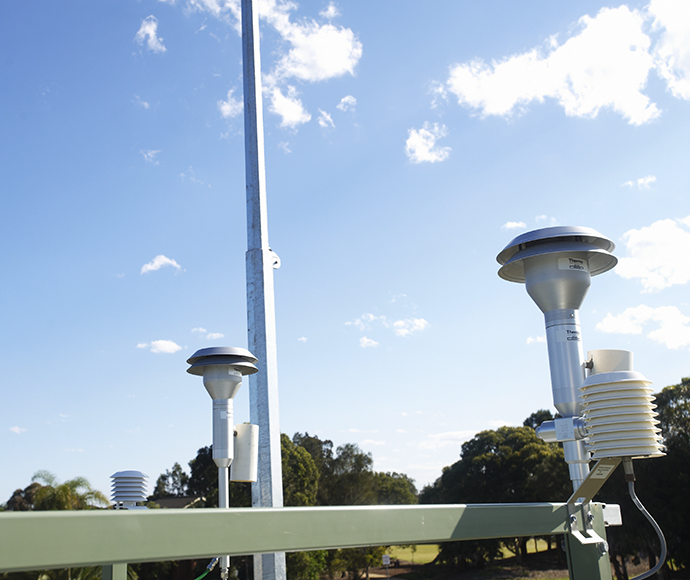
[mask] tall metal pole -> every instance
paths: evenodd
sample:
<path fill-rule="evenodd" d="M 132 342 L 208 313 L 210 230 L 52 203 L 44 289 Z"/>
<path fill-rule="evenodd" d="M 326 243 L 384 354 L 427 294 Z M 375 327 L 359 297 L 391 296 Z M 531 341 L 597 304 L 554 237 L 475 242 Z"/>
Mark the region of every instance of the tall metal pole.
<path fill-rule="evenodd" d="M 257 482 L 252 484 L 252 507 L 283 507 L 283 501 L 278 398 L 276 340 L 273 271 L 277 258 L 270 248 L 268 242 L 266 188 L 263 127 L 263 113 L 261 83 L 259 18 L 253 0 L 241 0 L 244 83 L 244 118 L 248 249 L 246 255 L 247 304 L 248 320 L 248 347 L 259 360 L 259 372 L 249 378 L 250 402 L 250 422 L 259 425 L 259 457 Z M 254 555 L 254 580 L 286 580 L 285 553 Z"/>

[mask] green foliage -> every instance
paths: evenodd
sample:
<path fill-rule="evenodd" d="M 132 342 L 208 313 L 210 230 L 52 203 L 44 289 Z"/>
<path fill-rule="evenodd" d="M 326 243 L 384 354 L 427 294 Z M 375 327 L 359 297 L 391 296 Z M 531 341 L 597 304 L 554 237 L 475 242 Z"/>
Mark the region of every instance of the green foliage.
<path fill-rule="evenodd" d="M 54 475 L 48 471 L 40 470 L 32 478 L 32 482 L 44 482 L 41 486 L 35 489 L 33 497 L 33 509 L 42 511 L 49 510 L 75 510 L 94 509 L 99 505 L 109 505 L 107 498 L 100 491 L 92 489 L 88 481 L 82 477 L 77 477 L 60 484 Z"/>
<path fill-rule="evenodd" d="M 23 489 L 17 489 L 6 503 L 6 509 L 12 511 L 30 511 L 34 509 L 35 495 L 37 490 L 41 488 L 41 484 L 37 482 L 30 483 L 30 485 Z"/>
<path fill-rule="evenodd" d="M 203 501 L 194 507 L 218 507 L 218 469 L 212 457 L 212 446 L 207 446 L 199 449 L 195 458 L 189 462 L 190 474 L 188 475 L 176 461 L 172 468 L 159 476 L 153 493 L 148 499 L 154 501 L 161 498 L 170 497 L 192 497 L 203 498 Z M 239 482 L 229 482 L 229 507 L 249 507 L 251 503 L 251 493 L 250 484 Z"/>
<path fill-rule="evenodd" d="M 286 434 L 281 434 L 281 448 L 284 506 L 312 506 L 316 504 L 319 476 L 316 465 L 310 454 L 303 447 L 296 445 Z"/>
<path fill-rule="evenodd" d="M 541 409 L 531 414 L 523 423 L 523 426 L 528 427 L 535 429 L 543 422 L 549 420 L 553 420 L 554 418 L 553 414 L 549 410 Z"/>
<path fill-rule="evenodd" d="M 375 504 L 376 496 L 374 489 L 373 459 L 370 453 L 363 453 L 356 444 L 343 444 L 336 449 L 336 455 L 332 462 L 328 480 L 330 484 L 327 490 L 329 494 L 329 505 L 366 505 Z"/>
<path fill-rule="evenodd" d="M 570 494 L 568 472 L 563 457 L 563 451 L 555 444 L 547 443 L 538 438 L 531 427 L 502 427 L 496 430 L 480 432 L 472 439 L 462 445 L 461 460 L 443 470 L 442 475 L 432 486 L 428 486 L 421 492 L 420 503 L 485 503 L 510 502 L 564 501 Z"/>
<path fill-rule="evenodd" d="M 563 501 L 571 494 L 569 477 L 562 450 L 558 445 L 547 443 L 539 439 L 531 426 L 517 427 L 504 427 L 494 430 L 480 432 L 472 439 L 462 445 L 461 459 L 450 467 L 444 468 L 442 475 L 430 486 L 425 487 L 420 494 L 420 503 L 477 503 Z M 447 563 L 459 568 L 480 567 L 500 554 L 501 541 L 496 540 L 483 540 L 472 542 L 448 543 L 442 544 L 437 561 Z M 510 539 L 503 542 L 518 545 L 516 549 L 521 556 L 526 556 L 526 539 Z M 530 424 L 537 420 L 537 416 L 547 416 L 538 411 L 524 422 Z"/>
<path fill-rule="evenodd" d="M 218 469 L 212 458 L 212 446 L 207 446 L 199 449 L 196 456 L 189 462 L 190 472 L 190 476 L 187 483 L 187 493 L 193 496 L 206 498 L 207 507 L 218 506 Z"/>
<path fill-rule="evenodd" d="M 362 577 L 362 570 L 366 570 L 370 567 L 381 565 L 382 557 L 387 549 L 386 545 L 373 547 L 356 548 L 336 550 L 333 566 L 335 570 L 347 571 L 351 580 L 357 580 Z"/>
<path fill-rule="evenodd" d="M 327 568 L 327 551 L 323 550 L 318 551 L 300 552 L 292 552 L 286 554 L 287 575 L 288 580 L 318 580 Z"/>
<path fill-rule="evenodd" d="M 376 472 L 374 475 L 374 491 L 379 505 L 408 505 L 417 503 L 417 491 L 413 480 L 406 475 L 393 472 Z"/>
<path fill-rule="evenodd" d="M 166 470 L 166 472 L 158 477 L 151 499 L 157 499 L 165 497 L 183 497 L 187 495 L 187 488 L 189 477 L 177 461 L 173 466 L 172 470 Z"/>
<path fill-rule="evenodd" d="M 345 444 L 338 447 L 334 456 L 332 442 L 328 440 L 322 441 L 316 437 L 305 434 L 296 433 L 293 437 L 293 443 L 307 451 L 316 465 L 319 475 L 316 505 L 364 505 L 375 504 L 377 498 L 374 486 L 373 460 L 370 453 L 363 453 L 356 444 Z"/>
<path fill-rule="evenodd" d="M 374 473 L 372 455 L 364 452 L 355 444 L 340 445 L 333 454 L 333 443 L 328 440 L 322 441 L 318 437 L 297 433 L 292 438 L 295 449 L 307 452 L 318 472 L 318 484 L 316 494 L 316 505 L 340 505 L 401 504 L 416 503 L 416 490 L 413 481 L 404 474 L 392 473 Z M 344 549 L 321 552 L 302 553 L 298 555 L 288 554 L 288 579 L 293 580 L 311 580 L 304 570 L 314 571 L 317 565 L 321 566 L 320 572 L 333 579 L 338 572 L 347 572 L 352 580 L 359 578 L 363 569 L 380 565 L 382 556 L 387 548 L 377 547 Z M 303 478 L 301 484 L 295 476 L 295 470 L 288 471 L 287 477 L 291 480 L 286 484 L 286 456 L 283 455 L 285 497 L 298 497 L 293 490 L 299 487 L 311 489 L 309 478 Z M 282 452 L 298 453 L 284 442 Z M 314 567 L 308 569 L 303 562 L 313 563 Z"/>

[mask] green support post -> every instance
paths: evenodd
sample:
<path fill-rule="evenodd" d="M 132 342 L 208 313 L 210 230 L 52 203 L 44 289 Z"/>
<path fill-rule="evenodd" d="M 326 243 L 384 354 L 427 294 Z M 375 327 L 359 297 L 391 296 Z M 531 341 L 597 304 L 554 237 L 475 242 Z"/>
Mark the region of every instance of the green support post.
<path fill-rule="evenodd" d="M 608 550 L 602 550 L 599 543 L 582 544 L 572 534 L 564 534 L 564 541 L 567 558 L 570 580 L 612 580 L 611 567 Z M 590 504 L 593 518 L 592 523 L 593 531 L 604 540 L 606 539 L 606 531 L 601 504 Z"/>
<path fill-rule="evenodd" d="M 127 580 L 127 564 L 112 564 L 110 565 L 104 565 L 102 568 L 102 580 Z"/>

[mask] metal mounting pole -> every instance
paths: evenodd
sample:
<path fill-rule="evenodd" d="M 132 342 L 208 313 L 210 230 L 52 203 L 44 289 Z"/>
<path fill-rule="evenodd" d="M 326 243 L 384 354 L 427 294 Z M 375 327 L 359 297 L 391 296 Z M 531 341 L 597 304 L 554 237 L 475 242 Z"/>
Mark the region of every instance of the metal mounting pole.
<path fill-rule="evenodd" d="M 246 259 L 248 330 L 248 347 L 259 360 L 259 372 L 249 378 L 250 400 L 250 422 L 259 425 L 258 481 L 252 485 L 252 507 L 283 507 L 280 435 L 278 405 L 277 362 L 273 272 L 278 262 L 268 243 L 266 192 L 259 36 L 259 17 L 252 0 L 241 0 L 242 19 L 246 182 L 248 248 Z M 286 580 L 285 553 L 254 555 L 254 576 L 256 580 Z"/>

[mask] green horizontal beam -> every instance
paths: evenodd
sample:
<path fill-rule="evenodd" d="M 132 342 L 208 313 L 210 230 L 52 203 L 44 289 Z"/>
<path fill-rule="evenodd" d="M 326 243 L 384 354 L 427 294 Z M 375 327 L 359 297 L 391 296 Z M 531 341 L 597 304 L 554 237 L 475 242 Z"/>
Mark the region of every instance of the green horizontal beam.
<path fill-rule="evenodd" d="M 336 507 L 157 510 L 113 510 L 54 512 L 22 512 L 0 513 L 0 572 L 10 571 L 114 564 L 261 553 L 396 544 L 434 543 L 457 540 L 561 534 L 566 532 L 568 514 L 566 504 L 541 503 L 537 504 L 498 504 L 407 506 L 350 506 Z"/>

